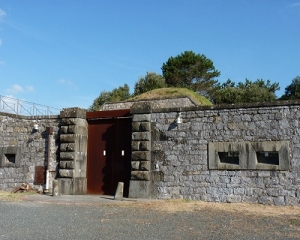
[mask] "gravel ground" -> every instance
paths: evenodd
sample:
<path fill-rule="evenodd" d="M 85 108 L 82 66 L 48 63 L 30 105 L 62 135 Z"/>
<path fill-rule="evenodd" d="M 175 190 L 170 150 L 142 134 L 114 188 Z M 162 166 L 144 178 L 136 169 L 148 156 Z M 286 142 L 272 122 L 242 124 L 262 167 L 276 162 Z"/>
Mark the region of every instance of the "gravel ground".
<path fill-rule="evenodd" d="M 0 201 L 0 239 L 116 239 L 286 239 L 300 239 L 300 208 L 289 208 L 283 207 L 279 208 L 267 206 L 251 207 L 254 205 L 245 205 L 235 208 L 230 204 L 220 205 L 211 205 L 203 203 L 166 202 L 146 203 L 114 204 L 91 204 L 83 203 L 77 204 L 24 201 L 18 202 Z M 251 208 L 257 210 L 247 211 Z"/>

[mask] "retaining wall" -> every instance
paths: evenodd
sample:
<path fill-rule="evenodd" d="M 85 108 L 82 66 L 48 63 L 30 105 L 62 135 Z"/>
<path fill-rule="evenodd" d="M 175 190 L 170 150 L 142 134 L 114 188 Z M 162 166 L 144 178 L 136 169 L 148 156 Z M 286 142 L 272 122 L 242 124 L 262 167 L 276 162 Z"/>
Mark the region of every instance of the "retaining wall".
<path fill-rule="evenodd" d="M 218 202 L 243 202 L 282 205 L 300 205 L 300 138 L 299 134 L 300 108 L 299 102 L 278 102 L 278 103 L 219 106 L 209 107 L 156 109 L 150 106 L 133 108 L 134 119 L 150 113 L 151 131 L 151 170 L 143 169 L 148 173 L 141 174 L 139 187 L 148 182 L 148 197 L 163 199 L 179 198 Z M 221 156 L 229 153 L 237 154 L 240 159 L 236 162 L 225 161 Z M 277 156 L 277 160 L 273 162 L 268 160 L 269 153 Z M 267 160 L 261 160 L 259 154 L 265 154 Z M 176 120 L 181 112 L 181 123 Z"/>
<path fill-rule="evenodd" d="M 46 176 L 45 172 L 48 167 L 49 173 L 50 191 L 52 187 L 52 182 L 56 175 L 57 166 L 59 157 L 58 156 L 59 138 L 60 120 L 59 116 L 42 116 L 28 117 L 4 113 L 0 113 L 0 190 L 10 191 L 22 185 L 22 183 L 28 183 L 33 187 L 42 190 L 46 188 L 45 176 Z M 53 133 L 50 134 L 46 131 L 47 127 L 53 127 Z M 50 148 L 48 152 L 48 141 L 50 141 Z M 48 165 L 48 156 L 49 158 L 49 168 Z"/>

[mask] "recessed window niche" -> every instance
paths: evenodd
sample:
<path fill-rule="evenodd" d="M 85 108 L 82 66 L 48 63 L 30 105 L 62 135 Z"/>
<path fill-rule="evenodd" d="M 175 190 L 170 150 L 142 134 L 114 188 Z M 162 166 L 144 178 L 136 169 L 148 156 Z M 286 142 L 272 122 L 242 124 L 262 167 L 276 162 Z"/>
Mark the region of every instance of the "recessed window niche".
<path fill-rule="evenodd" d="M 208 157 L 209 169 L 228 170 L 289 170 L 290 166 L 290 158 L 289 141 L 262 141 L 260 142 L 210 142 L 208 145 Z"/>
<path fill-rule="evenodd" d="M 218 155 L 221 163 L 225 163 L 239 165 L 239 152 L 218 152 Z"/>
<path fill-rule="evenodd" d="M 21 147 L 11 146 L 9 147 L 0 147 L 0 167 L 20 167 L 21 151 Z"/>
<path fill-rule="evenodd" d="M 5 162 L 10 163 L 11 163 L 15 164 L 16 154 L 4 154 Z"/>
<path fill-rule="evenodd" d="M 209 169 L 213 169 L 236 170 L 246 168 L 246 158 L 245 160 L 246 154 L 246 150 L 244 144 L 237 143 L 233 142 L 212 142 L 214 143 L 209 143 Z"/>
<path fill-rule="evenodd" d="M 257 161 L 258 163 L 274 165 L 279 165 L 279 152 L 271 152 L 265 151 L 267 152 L 258 152 L 256 153 L 257 157 Z"/>

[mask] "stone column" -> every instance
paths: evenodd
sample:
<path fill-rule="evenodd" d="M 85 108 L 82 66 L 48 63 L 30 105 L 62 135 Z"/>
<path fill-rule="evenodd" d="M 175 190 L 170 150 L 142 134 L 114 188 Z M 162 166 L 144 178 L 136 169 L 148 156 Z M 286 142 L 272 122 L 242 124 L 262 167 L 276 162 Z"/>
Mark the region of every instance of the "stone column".
<path fill-rule="evenodd" d="M 60 150 L 60 160 L 58 173 L 59 177 L 58 179 L 58 184 L 59 194 L 66 195 L 73 195 L 86 194 L 86 173 L 87 151 L 87 146 L 88 124 L 86 120 L 86 110 L 78 108 L 68 108 L 62 110 L 60 114 L 62 121 L 60 140 L 61 141 Z"/>
<path fill-rule="evenodd" d="M 150 122 L 151 116 L 151 105 L 148 103 L 137 103 L 132 106 L 131 110 L 131 114 L 133 114 L 132 127 L 132 157 L 131 164 L 132 168 L 130 184 L 129 195 L 130 198 L 151 198 L 151 126 Z"/>

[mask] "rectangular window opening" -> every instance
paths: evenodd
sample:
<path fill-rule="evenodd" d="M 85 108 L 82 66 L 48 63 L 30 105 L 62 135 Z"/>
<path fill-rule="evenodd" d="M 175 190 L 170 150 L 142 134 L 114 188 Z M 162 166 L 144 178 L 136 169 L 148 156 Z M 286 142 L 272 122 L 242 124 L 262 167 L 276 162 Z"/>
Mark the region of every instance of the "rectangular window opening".
<path fill-rule="evenodd" d="M 4 154 L 5 158 L 5 162 L 8 163 L 14 163 L 15 165 L 16 158 L 16 154 Z"/>
<path fill-rule="evenodd" d="M 279 152 L 270 152 L 267 151 L 263 152 L 259 152 L 255 153 L 257 154 L 257 162 L 260 163 L 274 165 L 279 165 Z"/>
<path fill-rule="evenodd" d="M 239 165 L 239 152 L 218 152 L 219 158 L 221 163 L 225 163 L 230 164 Z"/>

